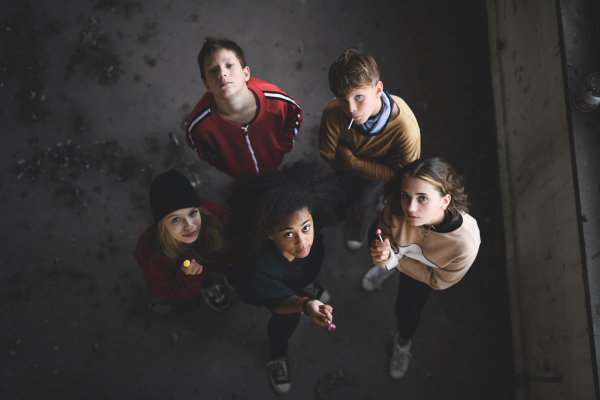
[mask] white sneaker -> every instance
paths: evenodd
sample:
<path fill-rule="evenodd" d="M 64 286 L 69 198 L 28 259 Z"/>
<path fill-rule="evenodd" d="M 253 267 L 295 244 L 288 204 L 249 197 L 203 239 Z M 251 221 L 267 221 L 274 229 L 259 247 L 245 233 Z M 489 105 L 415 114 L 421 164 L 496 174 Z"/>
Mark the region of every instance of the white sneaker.
<path fill-rule="evenodd" d="M 383 282 L 389 277 L 393 274 L 396 269 L 388 270 L 381 268 L 377 266 L 373 266 L 365 275 L 362 281 L 362 286 L 365 291 L 372 291 L 376 289 L 380 289 Z"/>
<path fill-rule="evenodd" d="M 393 344 L 393 348 L 392 355 L 390 360 L 389 369 L 390 375 L 392 379 L 401 379 L 405 374 L 408 368 L 409 364 L 409 360 L 411 356 L 412 356 L 410 352 L 411 342 L 404 346 L 400 346 L 397 342 L 398 334 L 397 332 Z"/>
<path fill-rule="evenodd" d="M 353 210 L 349 210 L 348 215 L 346 221 L 346 231 L 345 235 L 346 245 L 349 250 L 356 250 L 363 246 L 366 241 L 367 237 L 367 233 L 365 225 L 366 217 L 366 212 L 359 216 L 354 214 Z"/>

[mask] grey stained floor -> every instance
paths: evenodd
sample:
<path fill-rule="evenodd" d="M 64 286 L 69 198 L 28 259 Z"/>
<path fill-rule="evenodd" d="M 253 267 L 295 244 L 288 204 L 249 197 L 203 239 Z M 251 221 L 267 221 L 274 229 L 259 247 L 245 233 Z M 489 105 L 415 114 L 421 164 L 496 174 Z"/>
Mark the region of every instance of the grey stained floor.
<path fill-rule="evenodd" d="M 327 83 L 327 68 L 344 48 L 357 45 L 373 54 L 381 67 L 384 86 L 404 99 L 415 112 L 422 130 L 423 156 L 443 155 L 469 178 L 473 214 L 481 228 L 482 244 L 477 260 L 463 281 L 448 290 L 432 294 L 413 342 L 413 358 L 406 378 L 394 382 L 387 376 L 388 346 L 395 330 L 394 303 L 398 276 L 387 281 L 380 292 L 364 293 L 359 280 L 371 265 L 366 249 L 352 254 L 343 247 L 341 227 L 326 230 L 327 257 L 320 279 L 331 291 L 337 330 L 333 334 L 303 320 L 291 343 L 290 355 L 293 384 L 289 399 L 352 399 L 511 399 L 513 370 L 510 326 L 485 7 L 481 1 L 218 1 L 3 1 L 0 7 L 0 117 L 1 197 L 0 342 L 5 353 L 0 356 L 0 399 L 276 399 L 267 377 L 266 310 L 244 305 L 232 292 L 233 306 L 229 313 L 217 314 L 199 302 L 169 309 L 149 294 L 132 254 L 142 226 L 150 217 L 147 195 L 150 181 L 157 174 L 175 166 L 197 184 L 201 197 L 222 202 L 231 179 L 202 163 L 183 142 L 182 123 L 204 92 L 195 58 L 206 34 L 228 36 L 244 48 L 252 75 L 277 85 L 301 102 L 305 119 L 295 147 L 285 160 L 319 159 L 316 142 L 321 109 L 331 97 Z M 169 137 L 170 132 L 180 141 L 177 147 Z"/>

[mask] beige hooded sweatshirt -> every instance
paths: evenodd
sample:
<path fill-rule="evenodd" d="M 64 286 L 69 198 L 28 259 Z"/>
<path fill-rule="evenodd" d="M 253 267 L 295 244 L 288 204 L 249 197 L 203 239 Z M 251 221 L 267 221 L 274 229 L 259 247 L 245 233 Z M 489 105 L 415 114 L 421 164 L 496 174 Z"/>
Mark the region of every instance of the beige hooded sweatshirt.
<path fill-rule="evenodd" d="M 426 283 L 434 289 L 440 290 L 448 288 L 462 279 L 476 258 L 481 241 L 479 229 L 476 220 L 467 213 L 462 213 L 460 219 L 451 224 L 454 230 L 449 231 L 436 232 L 435 227 L 411 226 L 405 215 L 401 216 L 393 215 L 390 221 L 390 201 L 381 214 L 378 226 L 381 230 L 383 239 L 388 238 L 391 244 L 392 251 L 387 261 L 375 261 L 376 265 L 382 268 L 391 269 L 395 267 L 402 272 L 419 281 Z M 461 218 L 463 222 L 459 224 Z"/>

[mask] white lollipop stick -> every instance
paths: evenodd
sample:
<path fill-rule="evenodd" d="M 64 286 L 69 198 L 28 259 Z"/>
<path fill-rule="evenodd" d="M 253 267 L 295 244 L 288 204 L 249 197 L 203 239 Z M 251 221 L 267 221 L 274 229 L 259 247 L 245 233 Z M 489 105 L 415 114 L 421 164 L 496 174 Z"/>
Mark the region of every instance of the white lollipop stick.
<path fill-rule="evenodd" d="M 352 118 L 350 123 L 348 127 L 349 130 L 354 120 L 354 118 Z"/>

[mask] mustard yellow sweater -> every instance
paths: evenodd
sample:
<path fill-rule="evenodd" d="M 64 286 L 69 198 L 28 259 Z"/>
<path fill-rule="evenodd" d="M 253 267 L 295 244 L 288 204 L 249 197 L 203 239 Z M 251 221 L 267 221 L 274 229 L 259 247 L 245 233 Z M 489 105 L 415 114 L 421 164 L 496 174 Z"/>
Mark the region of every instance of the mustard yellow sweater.
<path fill-rule="evenodd" d="M 391 95 L 399 109 L 399 114 L 394 120 L 390 121 L 382 133 L 369 138 L 362 135 L 352 128 L 348 129 L 348 119 L 339 106 L 337 99 L 331 100 L 323 110 L 319 132 L 319 151 L 324 160 L 338 169 L 348 169 L 356 176 L 372 180 L 386 182 L 403 166 L 419 158 L 421 149 L 419 127 L 414 115 L 408 106 L 401 98 Z M 346 142 L 354 153 L 343 166 L 336 157 L 337 146 L 340 139 Z M 384 164 L 383 159 L 391 149 L 396 149 L 401 156 L 401 164 L 394 168 Z"/>

